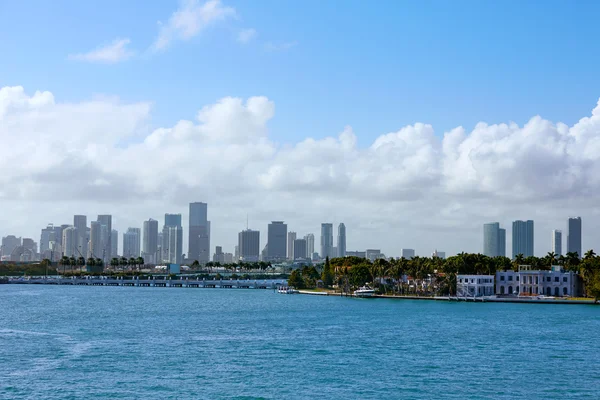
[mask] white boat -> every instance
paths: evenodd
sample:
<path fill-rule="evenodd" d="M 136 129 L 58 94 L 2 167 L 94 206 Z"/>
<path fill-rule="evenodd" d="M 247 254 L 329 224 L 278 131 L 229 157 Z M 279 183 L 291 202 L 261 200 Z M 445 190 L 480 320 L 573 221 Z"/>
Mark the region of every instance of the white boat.
<path fill-rule="evenodd" d="M 361 287 L 358 290 L 354 291 L 354 296 L 357 297 L 370 297 L 374 296 L 375 292 L 374 290 L 369 288 L 365 286 Z"/>
<path fill-rule="evenodd" d="M 285 294 L 295 294 L 299 293 L 299 291 L 290 287 L 280 287 L 277 289 L 278 293 Z"/>

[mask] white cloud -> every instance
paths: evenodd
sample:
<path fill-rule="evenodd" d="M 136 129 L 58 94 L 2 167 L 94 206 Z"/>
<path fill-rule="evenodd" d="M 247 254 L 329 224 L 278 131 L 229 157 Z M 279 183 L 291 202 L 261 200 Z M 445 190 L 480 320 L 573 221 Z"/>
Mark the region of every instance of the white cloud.
<path fill-rule="evenodd" d="M 130 39 L 115 39 L 112 43 L 99 47 L 96 49 L 86 53 L 75 54 L 69 55 L 69 59 L 74 60 L 96 63 L 107 63 L 112 64 L 127 60 L 135 54 L 126 47 L 130 44 Z"/>
<path fill-rule="evenodd" d="M 238 42 L 245 44 L 253 40 L 257 35 L 257 33 L 255 29 L 249 28 L 251 29 L 245 29 L 240 31 L 238 34 L 237 38 Z"/>
<path fill-rule="evenodd" d="M 287 42 L 277 43 L 271 42 L 267 42 L 264 47 L 265 47 L 265 50 L 271 52 L 286 51 L 296 46 L 299 43 L 296 41 L 291 41 Z"/>
<path fill-rule="evenodd" d="M 356 134 L 350 126 L 327 138 L 307 138 L 297 143 L 277 143 L 270 139 L 268 126 L 275 113 L 274 102 L 264 97 L 225 98 L 199 109 L 195 119 L 179 121 L 172 126 L 148 130 L 151 113 L 150 103 L 124 103 L 112 97 L 72 104 L 61 102 L 48 92 L 26 93 L 22 87 L 0 88 L 0 144 L 4 153 L 0 160 L 0 209 L 11 211 L 0 214 L 0 235 L 15 234 L 38 238 L 40 228 L 48 222 L 67 223 L 74 213 L 84 213 L 93 218 L 100 213 L 113 213 L 117 230 L 138 226 L 149 217 L 159 218 L 166 212 L 183 212 L 185 220 L 188 201 L 207 201 L 213 226 L 213 242 L 232 252 L 238 230 L 245 226 L 245 216 L 249 213 L 251 226 L 265 233 L 268 221 L 282 219 L 298 234 L 318 233 L 321 221 L 345 222 L 348 229 L 348 249 L 380 248 L 389 255 L 398 255 L 401 247 L 415 248 L 423 256 L 435 248 L 449 252 L 482 250 L 482 223 L 499 220 L 506 228 L 512 219 L 533 218 L 536 222 L 536 252 L 542 254 L 550 249 L 550 230 L 564 228 L 570 215 L 582 215 L 584 222 L 584 248 L 600 243 L 600 235 L 594 227 L 600 212 L 597 202 L 600 191 L 600 106 L 573 126 L 551 122 L 537 116 L 524 125 L 480 123 L 470 132 L 460 126 L 440 136 L 431 125 L 417 123 L 377 137 L 369 147 L 358 147 Z"/>
<path fill-rule="evenodd" d="M 196 36 L 209 26 L 215 23 L 235 16 L 237 11 L 232 7 L 224 6 L 220 0 L 209 0 L 203 3 L 196 0 L 184 0 L 180 8 L 174 12 L 166 23 L 160 23 L 160 28 L 158 37 L 151 47 L 155 51 L 165 50 L 174 40 L 188 40 Z"/>

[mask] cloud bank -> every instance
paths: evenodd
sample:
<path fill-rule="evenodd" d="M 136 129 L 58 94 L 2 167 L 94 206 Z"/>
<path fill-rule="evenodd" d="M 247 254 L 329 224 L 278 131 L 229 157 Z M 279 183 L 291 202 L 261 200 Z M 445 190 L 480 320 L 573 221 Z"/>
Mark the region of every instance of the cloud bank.
<path fill-rule="evenodd" d="M 112 213 L 121 232 L 129 226 L 140 227 L 143 220 L 151 217 L 161 220 L 164 212 L 180 212 L 187 216 L 187 202 L 207 201 L 213 226 L 212 245 L 222 245 L 232 252 L 237 232 L 245 227 L 246 213 L 250 218 L 250 226 L 262 231 L 261 248 L 266 240 L 266 224 L 271 220 L 285 220 L 297 234 L 315 233 L 318 238 L 320 222 L 345 222 L 348 230 L 348 249 L 380 248 L 389 255 L 398 255 L 401 247 L 414 248 L 423 255 L 436 249 L 450 253 L 461 251 L 481 251 L 482 223 L 499 220 L 506 228 L 512 219 L 531 218 L 536 220 L 536 254 L 550 250 L 550 229 L 564 229 L 568 215 L 584 216 L 584 247 L 593 247 L 600 237 L 592 228 L 599 212 L 597 197 L 600 193 L 600 104 L 573 126 L 551 122 L 535 115 L 523 127 L 514 123 L 491 125 L 480 123 L 471 130 L 459 127 L 439 135 L 430 124 L 416 123 L 379 136 L 366 148 L 357 146 L 357 134 L 348 126 L 326 138 L 309 138 L 297 143 L 276 143 L 270 138 L 268 126 L 275 113 L 275 103 L 266 97 L 226 98 L 200 108 L 194 119 L 182 119 L 172 126 L 151 129 L 151 103 L 125 103 L 113 98 L 74 103 L 58 102 L 50 92 L 27 93 L 21 86 L 0 88 L 0 172 L 0 198 L 2 235 L 15 234 L 39 238 L 39 229 L 47 223 L 70 223 L 73 214 L 84 213 L 92 218 L 101 213 Z"/>
<path fill-rule="evenodd" d="M 110 44 L 99 47 L 96 49 L 86 53 L 84 53 L 69 55 L 69 59 L 79 61 L 95 63 L 103 63 L 112 64 L 127 60 L 135 54 L 127 48 L 130 43 L 130 39 L 116 39 Z"/>

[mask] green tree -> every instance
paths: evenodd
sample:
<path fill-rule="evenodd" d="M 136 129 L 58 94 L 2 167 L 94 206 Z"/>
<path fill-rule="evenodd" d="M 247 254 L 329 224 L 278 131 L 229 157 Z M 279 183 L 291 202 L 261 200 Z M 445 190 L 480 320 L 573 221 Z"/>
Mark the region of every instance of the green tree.
<path fill-rule="evenodd" d="M 327 255 L 325 262 L 321 276 L 321 280 L 322 280 L 325 287 L 329 287 L 333 285 L 334 277 L 331 264 L 328 256 Z"/>
<path fill-rule="evenodd" d="M 288 285 L 296 289 L 303 289 L 304 287 L 304 281 L 301 275 L 298 271 L 299 270 L 293 270 L 290 275 L 288 279 Z"/>

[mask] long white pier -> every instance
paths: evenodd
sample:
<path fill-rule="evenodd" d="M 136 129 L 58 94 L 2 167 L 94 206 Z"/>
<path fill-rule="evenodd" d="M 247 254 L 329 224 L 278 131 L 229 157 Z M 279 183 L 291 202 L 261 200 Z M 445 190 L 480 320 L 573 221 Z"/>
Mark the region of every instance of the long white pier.
<path fill-rule="evenodd" d="M 9 278 L 8 284 L 43 284 L 66 285 L 93 286 L 123 286 L 146 287 L 174 287 L 197 288 L 221 288 L 244 289 L 275 289 L 281 286 L 287 286 L 287 281 L 283 279 L 250 280 L 226 279 L 196 279 L 192 278 L 170 279 L 163 277 L 140 278 L 136 277 L 131 278 L 111 277 L 85 277 L 49 278 L 40 277 L 36 278 Z"/>

